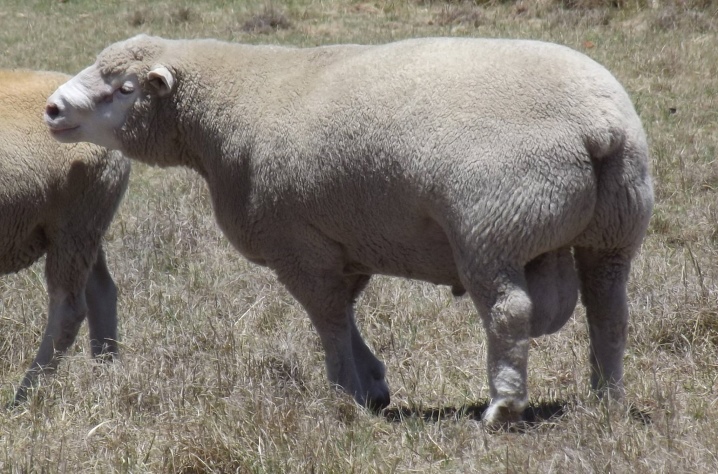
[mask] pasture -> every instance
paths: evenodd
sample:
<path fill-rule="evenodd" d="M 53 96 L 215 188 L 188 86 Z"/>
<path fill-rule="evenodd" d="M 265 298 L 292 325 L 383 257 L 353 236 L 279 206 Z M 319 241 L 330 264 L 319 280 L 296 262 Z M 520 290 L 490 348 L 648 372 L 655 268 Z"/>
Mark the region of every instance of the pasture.
<path fill-rule="evenodd" d="M 453 297 L 448 287 L 376 276 L 357 305 L 359 325 L 368 343 L 385 364 L 393 402 L 382 416 L 373 415 L 327 385 L 321 347 L 305 313 L 267 270 L 250 264 L 231 248 L 214 223 L 206 186 L 199 176 L 183 169 L 157 169 L 134 163 L 129 190 L 105 241 L 108 263 L 119 289 L 120 363 L 99 365 L 90 359 L 86 327 L 54 377 L 43 379 L 26 404 L 13 410 L 0 409 L 0 469 L 4 472 L 128 472 L 239 473 L 312 472 L 322 473 L 497 472 L 718 472 L 718 46 L 718 6 L 709 0 L 551 0 L 527 1 L 373 0 L 201 0 L 195 1 L 5 0 L 0 3 L 0 66 L 79 72 L 108 44 L 142 32 L 176 38 L 214 37 L 225 40 L 309 46 L 342 42 L 378 43 L 410 37 L 447 35 L 544 39 L 570 46 L 601 62 L 623 83 L 644 123 L 651 149 L 656 205 L 646 241 L 633 267 L 629 290 L 631 318 L 625 364 L 627 407 L 608 407 L 591 396 L 588 377 L 588 337 L 582 307 L 558 334 L 533 340 L 529 359 L 530 421 L 522 431 L 487 434 L 478 420 L 488 401 L 483 327 L 469 299 Z M 42 261 L 29 270 L 0 280 L 0 403 L 9 402 L 41 339 L 46 305 Z"/>

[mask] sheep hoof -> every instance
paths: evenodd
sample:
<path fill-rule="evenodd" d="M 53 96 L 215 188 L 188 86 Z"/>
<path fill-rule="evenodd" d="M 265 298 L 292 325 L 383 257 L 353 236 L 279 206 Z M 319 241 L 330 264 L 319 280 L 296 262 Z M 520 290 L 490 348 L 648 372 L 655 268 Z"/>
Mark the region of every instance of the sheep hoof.
<path fill-rule="evenodd" d="M 367 399 L 366 406 L 367 409 L 374 414 L 380 414 L 390 403 L 390 399 L 388 395 L 382 398 L 377 398 Z"/>
<path fill-rule="evenodd" d="M 498 401 L 492 402 L 483 415 L 482 420 L 483 425 L 489 432 L 495 432 L 508 429 L 519 424 L 522 420 L 523 405 L 525 405 L 509 399 L 504 399 Z"/>
<path fill-rule="evenodd" d="M 373 413 L 378 414 L 390 404 L 390 395 L 388 386 L 384 380 L 376 381 L 374 385 L 369 392 L 364 403 L 367 409 Z"/>

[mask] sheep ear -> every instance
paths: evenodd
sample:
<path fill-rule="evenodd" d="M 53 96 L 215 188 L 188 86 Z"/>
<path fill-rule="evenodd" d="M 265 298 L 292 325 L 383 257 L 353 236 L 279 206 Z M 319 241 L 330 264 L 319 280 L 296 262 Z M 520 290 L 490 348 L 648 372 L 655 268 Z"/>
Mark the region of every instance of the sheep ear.
<path fill-rule="evenodd" d="M 172 72 L 166 67 L 161 65 L 157 65 L 150 70 L 147 76 L 150 84 L 155 88 L 159 97 L 164 97 L 170 94 L 173 90 L 175 82 L 175 78 Z"/>

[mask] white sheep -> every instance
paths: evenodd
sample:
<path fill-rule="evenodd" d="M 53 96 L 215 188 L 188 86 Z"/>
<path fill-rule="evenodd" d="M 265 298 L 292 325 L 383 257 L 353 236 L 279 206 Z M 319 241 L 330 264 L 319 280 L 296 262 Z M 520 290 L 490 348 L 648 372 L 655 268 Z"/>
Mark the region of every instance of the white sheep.
<path fill-rule="evenodd" d="M 107 47 L 93 64 L 58 89 L 48 100 L 45 119 L 54 137 L 63 142 L 88 141 L 121 151 L 130 157 L 158 166 L 184 165 L 202 174 L 208 184 L 218 224 L 235 247 L 251 261 L 270 267 L 308 313 L 324 347 L 329 380 L 369 407 L 382 408 L 390 402 L 384 367 L 365 344 L 354 321 L 353 303 L 374 273 L 401 276 L 452 286 L 455 292 L 469 291 L 488 334 L 488 376 L 491 401 L 483 419 L 491 429 L 519 420 L 527 402 L 527 365 L 529 337 L 557 330 L 574 311 L 579 283 L 589 322 L 592 387 L 622 397 L 623 357 L 628 321 L 626 286 L 630 264 L 643 239 L 653 204 L 646 137 L 625 89 L 601 65 L 568 48 L 543 42 L 457 38 L 414 39 L 376 46 L 340 45 L 305 49 L 234 44 L 210 40 L 169 40 L 141 35 Z"/>
<path fill-rule="evenodd" d="M 70 77 L 61 73 L 14 70 L 0 70 L 0 274 L 14 273 L 26 268 L 46 254 L 45 274 L 49 299 L 48 319 L 44 335 L 35 359 L 16 392 L 15 403 L 26 399 L 26 390 L 34 384 L 40 372 L 51 372 L 56 368 L 59 358 L 73 342 L 83 320 L 88 317 L 92 354 L 96 357 L 112 357 L 117 351 L 116 288 L 107 267 L 102 246 L 102 238 L 112 219 L 127 186 L 131 163 L 117 151 L 108 151 L 91 144 L 63 145 L 53 140 L 44 124 L 42 114 L 47 96 Z"/>

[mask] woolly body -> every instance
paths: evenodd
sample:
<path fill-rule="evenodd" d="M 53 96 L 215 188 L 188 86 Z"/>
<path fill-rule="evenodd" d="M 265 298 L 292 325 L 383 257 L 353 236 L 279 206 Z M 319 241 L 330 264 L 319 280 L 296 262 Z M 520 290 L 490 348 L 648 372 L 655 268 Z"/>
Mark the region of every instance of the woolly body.
<path fill-rule="evenodd" d="M 130 170 L 129 161 L 116 151 L 109 151 L 90 144 L 64 145 L 53 140 L 43 123 L 42 114 L 47 96 L 70 77 L 61 73 L 14 70 L 0 70 L 0 274 L 19 272 L 47 254 L 45 273 L 49 298 L 48 322 L 37 356 L 18 389 L 15 401 L 21 401 L 41 370 L 51 371 L 57 366 L 57 356 L 65 351 L 74 340 L 83 320 L 88 316 L 93 355 L 112 354 L 117 351 L 116 288 L 107 268 L 102 248 L 102 237 L 108 227 L 126 188 Z"/>
<path fill-rule="evenodd" d="M 609 72 L 586 56 L 559 45 L 529 41 L 434 38 L 409 40 L 377 46 L 341 45 L 305 49 L 234 44 L 210 40 L 173 40 L 140 36 L 109 46 L 92 65 L 60 88 L 48 101 L 46 120 L 58 141 L 89 141 L 122 150 L 127 156 L 159 166 L 183 165 L 194 169 L 207 179 L 218 223 L 235 247 L 250 260 L 271 267 L 308 313 L 323 342 L 329 378 L 366 405 L 384 407 L 389 397 L 383 366 L 365 345 L 354 322 L 353 303 L 372 274 L 389 274 L 453 286 L 455 292 L 469 291 L 488 333 L 488 374 L 492 402 L 484 417 L 490 427 L 517 420 L 527 403 L 526 370 L 529 337 L 557 330 L 573 312 L 580 283 L 590 326 L 593 387 L 622 394 L 622 360 L 628 319 L 625 290 L 630 263 L 644 235 L 653 204 L 644 132 L 627 94 Z"/>

